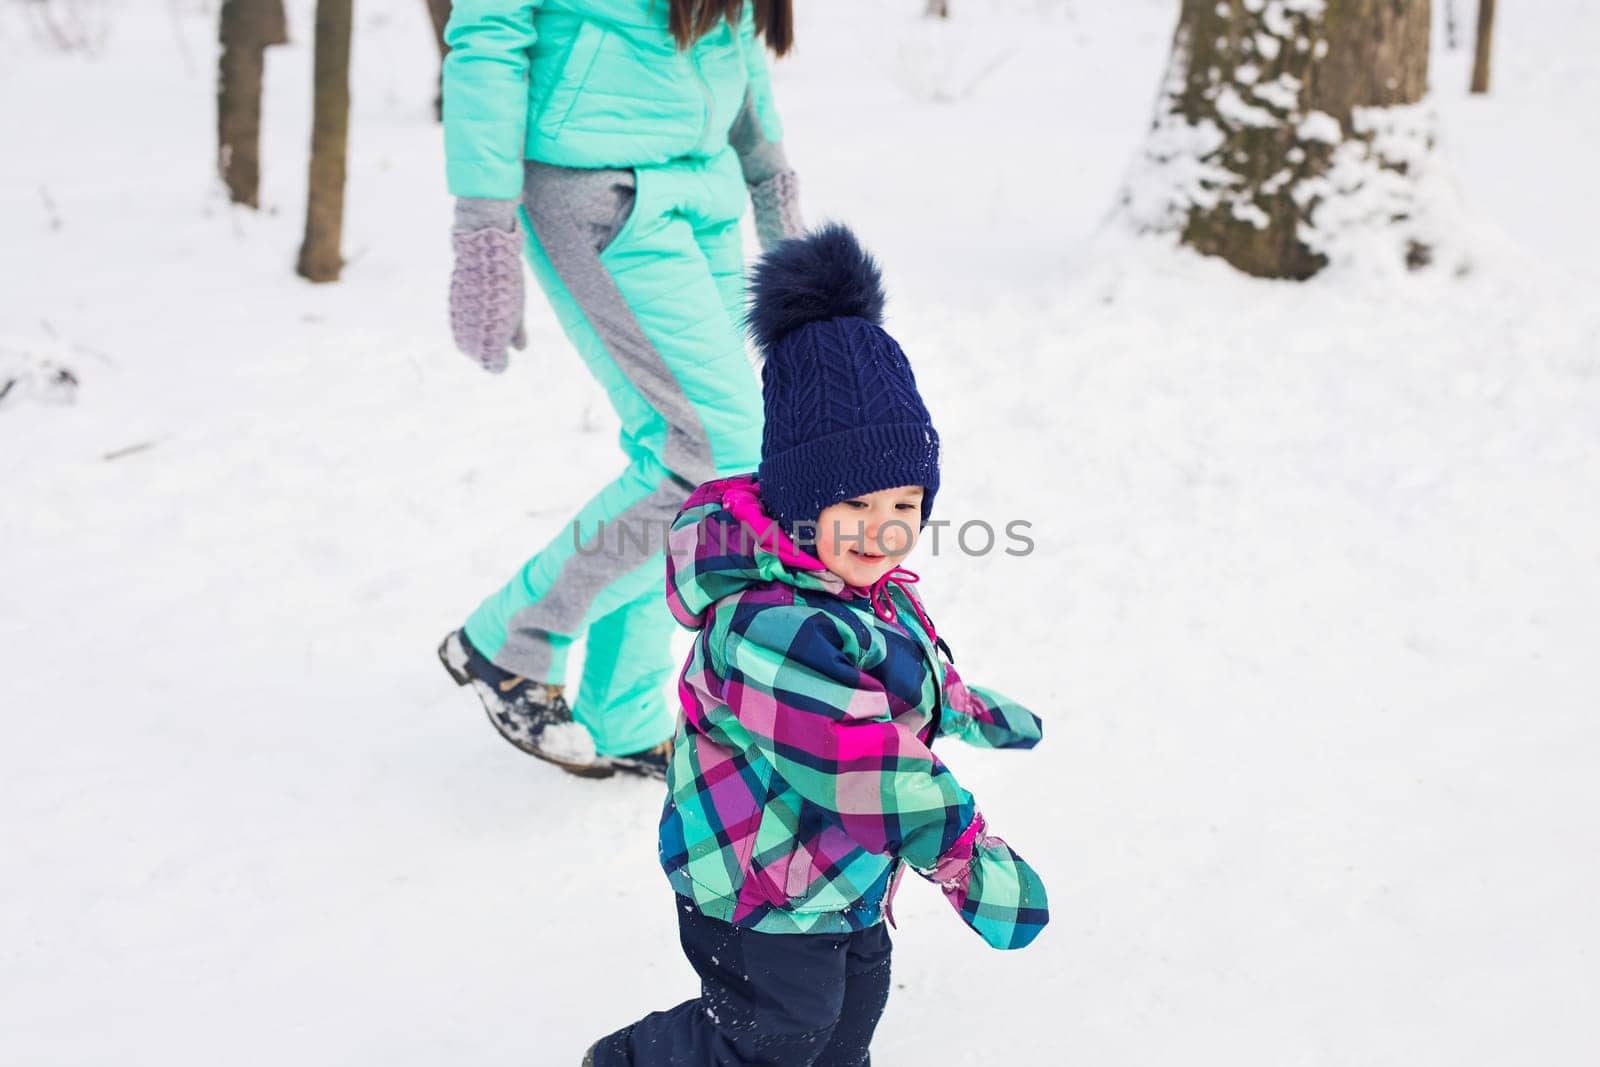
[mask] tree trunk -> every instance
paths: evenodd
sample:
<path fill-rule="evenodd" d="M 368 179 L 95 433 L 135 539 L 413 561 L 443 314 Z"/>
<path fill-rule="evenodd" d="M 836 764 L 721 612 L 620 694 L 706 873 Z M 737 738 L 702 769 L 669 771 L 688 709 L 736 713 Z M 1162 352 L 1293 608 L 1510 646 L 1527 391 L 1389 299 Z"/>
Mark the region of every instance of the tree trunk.
<path fill-rule="evenodd" d="M 306 227 L 297 270 L 300 275 L 314 282 L 337 281 L 342 267 L 341 246 L 349 106 L 349 66 L 352 26 L 352 0 L 317 0 L 314 60 L 314 109 Z"/>
<path fill-rule="evenodd" d="M 950 14 L 949 0 L 926 0 L 924 16 L 948 19 Z"/>
<path fill-rule="evenodd" d="M 452 9 L 452 0 L 427 0 L 430 16 L 434 29 L 441 60 L 449 53 L 449 47 L 445 39 L 445 32 Z M 434 103 L 436 119 L 442 120 L 442 63 L 438 76 L 438 84 Z"/>
<path fill-rule="evenodd" d="M 1404 107 L 1421 101 L 1427 86 L 1430 22 L 1429 0 L 1183 0 L 1171 61 L 1146 155 L 1149 165 L 1131 185 L 1125 201 L 1144 228 L 1179 232 L 1183 242 L 1255 276 L 1305 279 L 1327 266 L 1330 228 L 1349 221 L 1381 199 L 1388 205 L 1405 198 L 1395 187 L 1426 153 L 1427 136 L 1414 129 L 1418 116 Z M 1405 206 L 1392 206 L 1393 218 L 1404 218 Z"/>
<path fill-rule="evenodd" d="M 1458 0 L 1444 0 L 1445 6 L 1444 15 L 1447 50 L 1456 51 L 1460 45 L 1457 12 Z"/>
<path fill-rule="evenodd" d="M 222 0 L 219 33 L 221 47 L 217 99 L 219 172 L 233 202 L 259 207 L 259 136 L 265 47 L 288 42 L 287 25 L 282 0 Z"/>
<path fill-rule="evenodd" d="M 1494 13 L 1495 5 L 1494 0 L 1479 0 L 1476 49 L 1471 85 L 1471 92 L 1475 94 L 1486 94 L 1489 90 Z"/>

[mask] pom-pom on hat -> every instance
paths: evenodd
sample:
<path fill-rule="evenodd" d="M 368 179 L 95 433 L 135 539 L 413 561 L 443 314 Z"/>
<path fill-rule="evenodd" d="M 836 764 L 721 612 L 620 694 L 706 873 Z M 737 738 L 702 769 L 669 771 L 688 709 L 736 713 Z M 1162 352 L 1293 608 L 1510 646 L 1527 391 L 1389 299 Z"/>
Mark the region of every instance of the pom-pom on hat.
<path fill-rule="evenodd" d="M 845 226 L 833 223 L 773 247 L 754 267 L 747 323 L 765 359 L 762 374 L 765 420 L 758 480 L 762 501 L 771 515 L 792 532 L 798 524 L 815 522 L 824 508 L 861 495 L 903 485 L 923 486 L 922 523 L 927 523 L 939 484 L 939 441 L 903 350 L 881 326 L 885 299 L 878 265 Z"/>

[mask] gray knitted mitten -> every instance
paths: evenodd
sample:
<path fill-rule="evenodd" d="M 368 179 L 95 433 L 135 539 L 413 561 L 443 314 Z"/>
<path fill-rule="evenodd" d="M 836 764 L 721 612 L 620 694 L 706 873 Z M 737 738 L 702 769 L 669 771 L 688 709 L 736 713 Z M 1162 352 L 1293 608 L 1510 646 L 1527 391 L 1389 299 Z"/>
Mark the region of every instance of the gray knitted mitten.
<path fill-rule="evenodd" d="M 510 229 L 492 225 L 463 232 L 458 228 L 452 235 L 455 259 L 450 286 L 449 307 L 453 340 L 461 351 L 491 373 L 502 373 L 508 364 L 508 346 L 521 350 L 527 346 L 523 327 L 524 281 L 521 254 L 524 234 L 513 218 Z"/>
<path fill-rule="evenodd" d="M 759 243 L 764 251 L 783 240 L 804 235 L 805 225 L 800 212 L 798 178 L 793 170 L 785 169 L 758 183 L 749 185 Z"/>

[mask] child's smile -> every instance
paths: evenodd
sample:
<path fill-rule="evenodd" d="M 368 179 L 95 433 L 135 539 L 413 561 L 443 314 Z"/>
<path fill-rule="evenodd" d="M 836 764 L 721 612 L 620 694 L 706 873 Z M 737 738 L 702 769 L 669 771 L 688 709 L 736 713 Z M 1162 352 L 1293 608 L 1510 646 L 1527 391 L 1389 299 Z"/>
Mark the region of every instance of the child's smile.
<path fill-rule="evenodd" d="M 824 509 L 819 517 L 816 544 L 817 556 L 831 571 L 850 585 L 863 588 L 870 586 L 909 555 L 917 541 L 921 523 L 921 508 L 924 491 L 921 486 L 902 486 L 853 497 Z"/>

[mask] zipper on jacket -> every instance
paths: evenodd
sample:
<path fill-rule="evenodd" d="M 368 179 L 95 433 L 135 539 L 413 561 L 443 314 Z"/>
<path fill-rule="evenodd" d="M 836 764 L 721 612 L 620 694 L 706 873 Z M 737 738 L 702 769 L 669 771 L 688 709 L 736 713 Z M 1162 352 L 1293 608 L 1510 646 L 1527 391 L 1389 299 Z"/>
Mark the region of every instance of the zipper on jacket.
<path fill-rule="evenodd" d="M 704 155 L 706 151 L 714 114 L 714 101 L 700 62 L 700 50 L 702 42 L 698 42 L 690 49 L 690 59 L 700 90 L 704 107 L 704 114 L 701 133 L 694 150 L 698 154 Z"/>
<path fill-rule="evenodd" d="M 892 902 L 900 884 L 906 865 L 904 860 L 897 857 L 895 863 L 895 867 L 885 899 L 884 908 L 884 916 L 891 928 L 898 929 L 892 913 Z"/>

